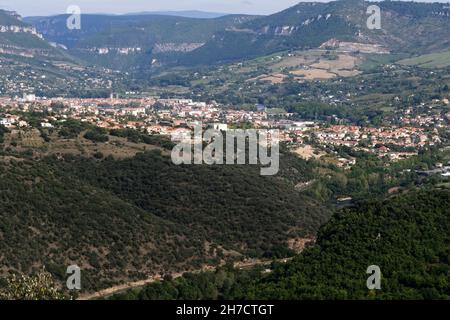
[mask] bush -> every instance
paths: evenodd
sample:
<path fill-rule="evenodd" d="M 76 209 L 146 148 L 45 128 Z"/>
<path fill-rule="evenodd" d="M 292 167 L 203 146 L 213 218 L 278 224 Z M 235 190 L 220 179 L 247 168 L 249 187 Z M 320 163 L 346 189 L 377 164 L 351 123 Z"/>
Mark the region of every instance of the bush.
<path fill-rule="evenodd" d="M 101 130 L 95 129 L 91 129 L 93 130 L 89 130 L 84 134 L 84 138 L 90 140 L 94 142 L 105 142 L 109 141 L 109 137 Z"/>

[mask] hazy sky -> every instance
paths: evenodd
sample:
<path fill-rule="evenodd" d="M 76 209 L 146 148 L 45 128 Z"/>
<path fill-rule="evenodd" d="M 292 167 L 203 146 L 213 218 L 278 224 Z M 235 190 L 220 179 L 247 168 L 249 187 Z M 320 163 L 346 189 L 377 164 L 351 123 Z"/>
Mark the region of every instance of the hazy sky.
<path fill-rule="evenodd" d="M 70 5 L 79 5 L 83 13 L 122 13 L 146 11 L 187 10 L 197 10 L 230 13 L 242 13 L 265 14 L 273 13 L 287 8 L 301 1 L 302 0 L 0 0 L 0 8 L 19 12 L 22 16 L 39 15 L 61 14 L 66 12 L 66 8 Z M 423 0 L 423 2 L 432 2 L 437 0 Z M 449 2 L 447 0 L 440 2 Z"/>
<path fill-rule="evenodd" d="M 230 13 L 271 13 L 282 10 L 299 2 L 299 0 L 0 0 L 0 8 L 17 11 L 24 16 L 35 15 L 59 14 L 64 13 L 69 5 L 78 5 L 85 13 L 121 13 L 147 11 L 184 10 L 197 10 Z"/>

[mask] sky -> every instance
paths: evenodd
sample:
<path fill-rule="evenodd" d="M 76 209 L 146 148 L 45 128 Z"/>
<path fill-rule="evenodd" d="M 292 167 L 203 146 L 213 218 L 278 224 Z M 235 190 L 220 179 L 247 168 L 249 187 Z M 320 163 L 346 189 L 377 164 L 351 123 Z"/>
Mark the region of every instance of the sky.
<path fill-rule="evenodd" d="M 66 12 L 67 7 L 71 5 L 78 5 L 84 13 L 123 13 L 149 11 L 200 10 L 205 11 L 225 13 L 239 13 L 268 14 L 280 11 L 298 3 L 301 0 L 0 0 L 0 8 L 8 10 L 13 10 L 24 16 L 37 15 L 61 14 Z"/>
<path fill-rule="evenodd" d="M 124 13 L 150 11 L 198 10 L 225 13 L 271 14 L 280 11 L 296 4 L 302 0 L 0 0 L 0 9 L 3 9 L 16 11 L 23 16 L 30 16 L 49 15 L 66 13 L 67 8 L 71 5 L 78 5 L 81 9 L 82 13 Z M 437 0 L 423 0 L 423 2 L 434 2 Z M 442 2 L 447 2 L 450 0 L 443 0 Z"/>

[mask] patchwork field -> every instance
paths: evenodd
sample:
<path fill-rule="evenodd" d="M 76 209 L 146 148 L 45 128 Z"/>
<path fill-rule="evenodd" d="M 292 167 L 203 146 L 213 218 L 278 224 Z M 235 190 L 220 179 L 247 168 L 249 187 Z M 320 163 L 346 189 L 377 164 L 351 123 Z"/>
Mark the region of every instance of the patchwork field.
<path fill-rule="evenodd" d="M 259 77 L 258 80 L 265 81 L 269 81 L 274 84 L 278 84 L 283 82 L 286 77 L 287 79 L 287 76 L 283 74 L 271 74 L 273 75 L 262 76 L 264 77 Z"/>
<path fill-rule="evenodd" d="M 349 77 L 361 74 L 357 67 L 361 60 L 359 56 L 348 53 L 343 53 L 337 54 L 331 51 L 318 50 L 300 51 L 299 52 L 272 56 L 270 60 L 265 60 L 266 67 L 274 73 L 268 74 L 264 74 L 247 80 L 252 81 L 258 80 L 263 81 L 268 81 L 274 84 L 279 84 L 290 75 L 299 81 L 304 80 L 321 80 L 334 78 L 339 76 L 344 77 Z"/>
<path fill-rule="evenodd" d="M 311 68 L 313 69 L 306 69 L 291 71 L 291 74 L 295 75 L 295 76 L 309 80 L 322 79 L 329 79 L 333 78 L 337 76 L 335 73 L 332 73 L 327 70 L 321 69 Z"/>

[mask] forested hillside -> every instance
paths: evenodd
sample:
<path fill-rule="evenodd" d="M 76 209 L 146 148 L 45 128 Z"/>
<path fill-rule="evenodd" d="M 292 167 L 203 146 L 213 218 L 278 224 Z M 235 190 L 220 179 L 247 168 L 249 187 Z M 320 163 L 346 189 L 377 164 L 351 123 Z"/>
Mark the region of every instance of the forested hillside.
<path fill-rule="evenodd" d="M 80 16 L 84 27 L 79 30 L 69 30 L 66 26 L 68 15 L 61 15 L 49 17 L 28 17 L 24 20 L 34 25 L 48 39 L 65 45 L 69 48 L 95 48 L 112 47 L 116 48 L 139 47 L 149 49 L 156 43 L 201 43 L 209 40 L 213 33 L 254 18 L 250 16 L 240 15 L 231 15 L 210 19 L 191 18 L 176 16 L 168 16 L 152 14 L 126 15 L 115 16 L 111 15 L 102 15 L 87 14 Z"/>
<path fill-rule="evenodd" d="M 321 205 L 302 195 L 287 183 L 275 178 L 267 178 L 260 176 L 257 167 L 241 166 L 174 166 L 169 158 L 153 152 L 138 155 L 133 158 L 119 161 L 108 159 L 98 162 L 81 158 L 69 160 L 55 164 L 65 172 L 94 186 L 111 192 L 120 198 L 169 221 L 189 226 L 190 230 L 207 241 L 224 245 L 231 249 L 255 256 L 275 256 L 277 249 L 283 249 L 283 244 L 289 237 L 293 238 L 312 235 L 327 218 L 328 213 Z"/>
<path fill-rule="evenodd" d="M 1 250 L 0 260 L 4 276 L 6 271 L 20 271 L 28 274 L 45 266 L 51 272 L 62 279 L 68 265 L 77 264 L 83 269 L 84 278 L 83 282 L 86 289 L 98 288 L 120 280 L 141 277 L 150 270 L 155 271 L 173 269 L 186 265 L 182 260 L 196 256 L 199 260 L 205 258 L 201 242 L 197 242 L 187 228 L 180 225 L 176 226 L 115 197 L 106 191 L 85 184 L 75 179 L 70 179 L 46 164 L 27 160 L 2 158 L 0 188 L 1 192 L 0 199 L 0 244 Z"/>
<path fill-rule="evenodd" d="M 271 276 L 252 286 L 245 294 L 248 298 L 327 299 L 331 298 L 356 299 L 374 298 L 393 299 L 448 299 L 450 295 L 450 210 L 450 190 L 431 189 L 414 191 L 382 202 L 369 202 L 358 208 L 345 210 L 335 215 L 319 232 L 317 246 L 309 250 L 287 266 L 278 268 Z M 367 275 L 366 271 L 369 265 L 378 265 L 382 272 L 382 290 L 369 292 L 366 286 Z"/>
<path fill-rule="evenodd" d="M 223 268 L 214 273 L 191 274 L 179 279 L 166 281 L 147 286 L 143 289 L 117 296 L 114 298 L 167 299 L 335 299 L 450 299 L 450 208 L 450 189 L 428 189 L 413 191 L 381 201 L 370 201 L 355 208 L 340 211 L 320 230 L 316 245 L 306 250 L 299 256 L 286 264 L 275 263 L 271 274 L 263 273 L 261 268 L 248 271 Z M 365 283 L 369 275 L 365 272 L 370 265 L 380 266 L 382 273 L 381 290 L 369 291 Z"/>
<path fill-rule="evenodd" d="M 33 30 L 34 28 L 20 20 L 18 16 L 14 13 L 6 11 L 0 9 L 0 27 L 5 28 L 0 33 L 0 48 L 16 49 L 24 50 L 31 49 L 47 50 L 54 55 L 56 51 L 49 45 L 49 43 L 39 37 Z M 9 29 L 14 28 L 14 31 Z"/>
<path fill-rule="evenodd" d="M 396 53 L 421 53 L 448 48 L 449 42 L 448 28 L 450 24 L 449 9 L 443 4 L 436 3 L 431 4 L 397 1 L 387 1 L 370 3 L 360 0 L 342 0 L 325 3 L 304 2 L 275 14 L 246 22 L 235 28 L 218 32 L 215 36 L 202 47 L 181 57 L 179 61 L 183 64 L 206 64 L 250 58 L 285 50 L 317 48 L 323 43 L 331 39 L 366 44 L 378 44 Z M 367 20 L 370 16 L 367 12 L 368 5 L 376 5 L 380 7 L 382 25 L 380 30 L 367 28 Z"/>
<path fill-rule="evenodd" d="M 69 30 L 66 26 L 67 15 L 61 15 L 50 17 L 29 17 L 24 20 L 34 25 L 48 40 L 64 45 L 68 48 L 71 55 L 81 58 L 87 63 L 104 66 L 115 69 L 125 69 L 129 71 L 134 68 L 150 71 L 153 59 L 164 60 L 171 56 L 191 51 L 201 46 L 211 38 L 214 33 L 255 18 L 251 16 L 241 15 L 231 15 L 215 18 L 207 19 L 149 14 L 110 16 L 112 15 L 94 15 L 86 14 L 81 16 L 82 28 L 78 30 Z"/>
<path fill-rule="evenodd" d="M 375 2 L 371 4 L 361 0 L 341 0 L 324 3 L 302 3 L 277 13 L 267 16 L 230 15 L 211 19 L 198 19 L 147 14 L 115 16 L 105 15 L 82 15 L 83 26 L 82 30 L 68 30 L 65 25 L 68 15 L 62 15 L 51 17 L 29 17 L 25 20 L 34 25 L 47 39 L 67 46 L 72 54 L 81 58 L 90 63 L 117 68 L 135 68 L 142 71 L 150 70 L 152 66 L 191 65 L 205 65 L 259 57 L 280 51 L 317 48 L 331 39 L 356 43 L 363 45 L 376 45 L 393 53 L 416 54 L 447 49 L 450 42 L 448 31 L 450 24 L 450 10 L 443 4 L 420 3 L 399 1 Z M 382 30 L 375 30 L 367 28 L 367 9 L 369 5 L 378 5 L 381 11 Z"/>
<path fill-rule="evenodd" d="M 231 166 L 174 166 L 168 156 L 156 150 L 119 160 L 101 155 L 45 155 L 40 153 L 52 147 L 47 146 L 20 153 L 11 149 L 3 153 L 0 160 L 0 210 L 1 261 L 4 275 L 9 271 L 19 271 L 29 274 L 45 266 L 53 274 L 63 279 L 67 265 L 77 264 L 83 269 L 83 285 L 85 290 L 98 289 L 122 281 L 141 279 L 153 275 L 199 269 L 205 265 L 214 266 L 226 260 L 247 257 L 273 257 L 290 255 L 294 252 L 288 248 L 288 240 L 313 236 L 321 224 L 329 218 L 329 209 L 308 197 L 302 195 L 284 180 L 261 177 L 258 168 Z M 95 145 L 100 147 L 102 134 L 89 131 L 81 134 L 86 140 L 95 138 Z M 62 140 L 72 137 L 67 130 L 61 130 Z M 50 144 L 58 143 L 52 135 Z M 70 140 L 63 140 L 68 149 Z"/>

